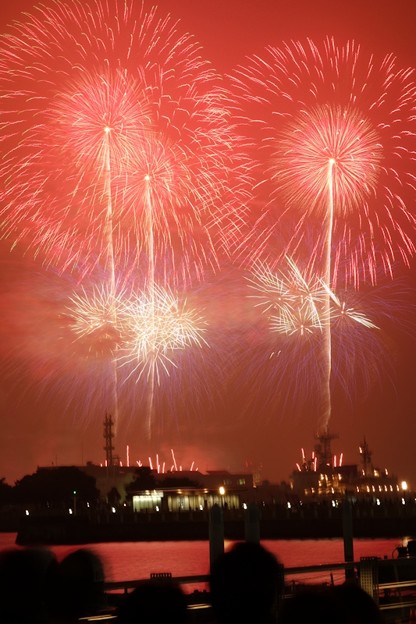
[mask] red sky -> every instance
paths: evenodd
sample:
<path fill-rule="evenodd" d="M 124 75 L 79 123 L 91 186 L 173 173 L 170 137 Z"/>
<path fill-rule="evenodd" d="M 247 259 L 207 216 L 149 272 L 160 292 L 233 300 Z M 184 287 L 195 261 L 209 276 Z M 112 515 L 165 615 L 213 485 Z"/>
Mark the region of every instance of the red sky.
<path fill-rule="evenodd" d="M 200 470 L 226 468 L 235 471 L 245 470 L 245 465 L 263 465 L 262 476 L 274 481 L 286 480 L 300 457 L 300 449 L 312 450 L 316 428 L 315 405 L 308 404 L 295 408 L 289 400 L 268 400 L 274 389 L 264 324 L 253 324 L 253 313 L 240 296 L 245 287 L 234 281 L 234 273 L 225 272 L 201 285 L 190 294 L 191 302 L 202 301 L 216 333 L 210 353 L 197 356 L 191 367 L 203 366 L 190 390 L 186 379 L 172 377 L 163 407 L 164 432 L 154 442 L 145 441 L 140 423 L 144 405 L 131 397 L 125 402 L 130 412 L 116 438 L 117 451 L 124 461 L 128 444 L 131 462 L 159 452 L 169 464 L 171 447 L 175 448 L 177 460 L 187 468 L 194 459 Z M 71 378 L 72 359 L 63 357 L 56 317 L 60 299 L 55 290 L 69 291 L 73 279 L 47 270 L 20 247 L 10 253 L 10 241 L 0 242 L 1 279 L 4 295 L 0 304 L 3 372 L 0 382 L 2 433 L 0 437 L 0 474 L 10 483 L 42 465 L 99 462 L 104 458 L 102 428 L 105 406 L 88 405 L 88 385 L 104 385 L 90 373 L 79 382 Z M 194 35 L 206 57 L 221 72 L 230 73 L 237 64 L 245 65 L 245 56 L 262 53 L 266 45 L 278 46 L 285 40 L 320 40 L 327 36 L 354 40 L 376 54 L 395 54 L 401 67 L 416 66 L 416 46 L 414 42 L 415 5 L 411 0 L 351 2 L 297 0 L 161 0 L 158 7 L 181 21 L 181 29 Z M 337 394 L 329 429 L 339 435 L 332 448 L 338 454 L 343 450 L 345 463 L 358 463 L 358 445 L 365 435 L 373 452 L 374 462 L 416 485 L 414 442 L 416 435 L 414 389 L 416 381 L 413 362 L 415 348 L 413 320 L 415 276 L 414 263 L 411 271 L 401 270 L 381 296 L 390 300 L 379 305 L 389 309 L 381 340 L 387 355 L 378 378 L 367 396 L 360 393 L 348 402 Z M 0 10 L 2 32 L 12 19 L 25 20 L 19 12 L 31 10 L 35 3 L 28 0 L 16 0 Z M 189 392 L 183 403 L 178 401 L 175 383 Z M 175 420 L 189 422 L 180 433 L 175 433 Z M 45 376 L 55 381 L 44 385 Z"/>

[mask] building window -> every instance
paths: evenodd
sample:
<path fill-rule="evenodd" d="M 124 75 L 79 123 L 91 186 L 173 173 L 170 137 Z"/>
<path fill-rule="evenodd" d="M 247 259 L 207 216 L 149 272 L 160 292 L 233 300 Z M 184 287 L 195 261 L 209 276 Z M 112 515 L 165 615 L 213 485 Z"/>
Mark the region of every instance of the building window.
<path fill-rule="evenodd" d="M 133 507 L 133 511 L 137 512 L 148 511 L 155 511 L 157 506 L 160 508 L 163 496 L 163 493 L 155 491 L 147 493 L 138 495 L 134 495 L 132 499 Z"/>

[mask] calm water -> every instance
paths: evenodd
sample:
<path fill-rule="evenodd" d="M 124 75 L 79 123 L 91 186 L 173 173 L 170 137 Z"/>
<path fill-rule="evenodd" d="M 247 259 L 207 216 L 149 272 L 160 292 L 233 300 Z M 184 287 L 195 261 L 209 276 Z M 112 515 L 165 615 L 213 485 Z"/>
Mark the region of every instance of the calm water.
<path fill-rule="evenodd" d="M 189 542 L 142 542 L 94 544 L 88 547 L 99 555 L 105 567 L 107 581 L 122 581 L 146 578 L 153 572 L 171 572 L 173 576 L 204 575 L 209 571 L 209 545 L 207 541 L 193 541 Z M 324 539 L 320 540 L 265 540 L 261 543 L 276 555 L 286 568 L 291 567 L 337 563 L 343 563 L 343 539 Z M 355 539 L 354 544 L 354 557 L 356 561 L 365 556 L 392 557 L 395 547 L 401 543 L 401 538 L 395 539 Z M 0 551 L 15 546 L 16 533 L 0 533 Z M 76 548 L 76 546 L 55 546 L 50 548 L 59 559 Z M 225 548 L 229 547 L 232 542 L 225 542 Z"/>

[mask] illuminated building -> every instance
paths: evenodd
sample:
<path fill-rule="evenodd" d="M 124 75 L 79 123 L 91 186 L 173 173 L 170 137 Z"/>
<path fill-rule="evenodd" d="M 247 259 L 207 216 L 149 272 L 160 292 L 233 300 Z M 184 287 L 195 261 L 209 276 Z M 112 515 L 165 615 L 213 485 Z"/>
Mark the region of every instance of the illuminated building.
<path fill-rule="evenodd" d="M 253 488 L 253 477 L 249 474 L 233 474 L 226 471 L 209 471 L 205 474 L 195 471 L 182 471 L 178 473 L 168 473 L 163 475 L 164 479 L 158 478 L 159 483 L 154 490 L 146 490 L 133 492 L 131 498 L 134 512 L 149 511 L 202 511 L 212 508 L 215 504 L 228 509 L 240 509 L 246 497 L 246 492 Z M 164 485 L 162 481 L 166 481 L 166 477 L 170 477 L 169 481 L 178 480 L 178 485 Z M 187 482 L 187 485 L 179 485 Z"/>
<path fill-rule="evenodd" d="M 360 445 L 361 467 L 354 464 L 344 466 L 342 454 L 338 457 L 331 452 L 331 441 L 337 436 L 326 431 L 316 437 L 317 443 L 310 459 L 307 459 L 302 448 L 302 463 L 296 465 L 297 469 L 291 474 L 291 489 L 300 498 L 306 497 L 311 498 L 336 495 L 343 496 L 347 493 L 360 497 L 373 497 L 384 498 L 395 497 L 406 488 L 405 484 L 399 485 L 396 475 L 390 475 L 386 469 L 381 470 L 372 464 L 372 454 L 365 439 Z"/>

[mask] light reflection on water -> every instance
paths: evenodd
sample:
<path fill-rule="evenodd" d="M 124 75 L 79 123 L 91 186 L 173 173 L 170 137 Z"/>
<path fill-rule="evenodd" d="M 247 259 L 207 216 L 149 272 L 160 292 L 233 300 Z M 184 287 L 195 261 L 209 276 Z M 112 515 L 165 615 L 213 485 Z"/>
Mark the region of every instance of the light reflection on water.
<path fill-rule="evenodd" d="M 98 554 L 104 564 L 107 581 L 122 581 L 148 578 L 153 572 L 171 572 L 173 576 L 192 576 L 209 574 L 209 543 L 205 541 L 190 541 L 188 542 L 136 542 L 106 543 L 78 546 L 91 549 Z M 286 568 L 323 564 L 342 563 L 344 559 L 343 539 L 322 539 L 320 540 L 265 540 L 261 543 L 277 556 Z M 396 556 L 393 549 L 402 542 L 400 538 L 390 539 L 354 539 L 354 558 L 356 562 L 362 557 L 374 556 L 382 558 Z M 0 533 L 0 551 L 14 546 L 16 533 Z M 59 559 L 78 547 L 76 546 L 54 546 L 50 548 Z M 225 549 L 232 543 L 225 541 Z"/>

